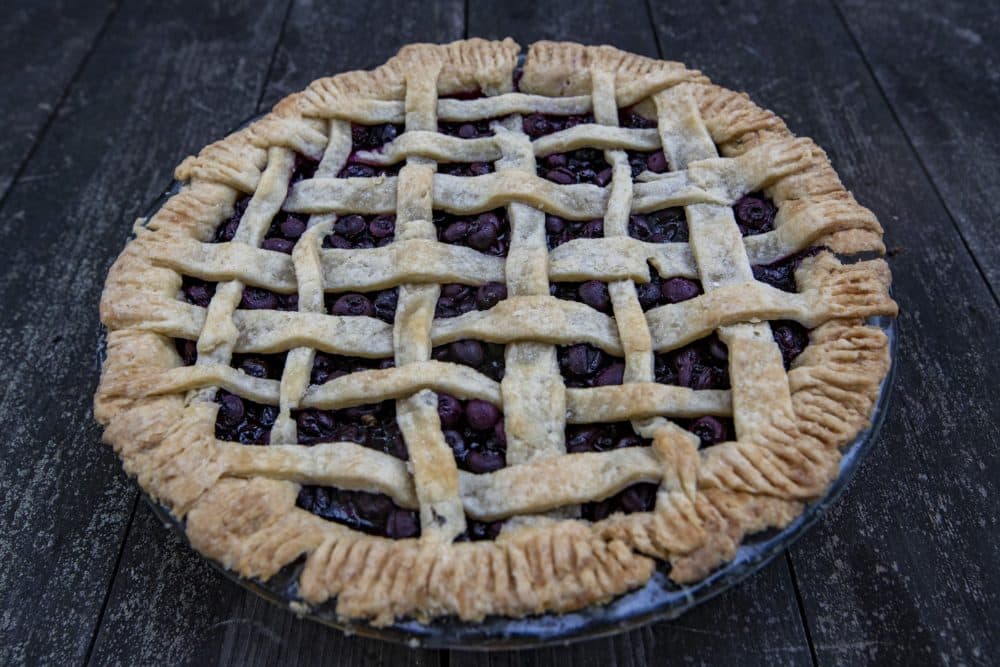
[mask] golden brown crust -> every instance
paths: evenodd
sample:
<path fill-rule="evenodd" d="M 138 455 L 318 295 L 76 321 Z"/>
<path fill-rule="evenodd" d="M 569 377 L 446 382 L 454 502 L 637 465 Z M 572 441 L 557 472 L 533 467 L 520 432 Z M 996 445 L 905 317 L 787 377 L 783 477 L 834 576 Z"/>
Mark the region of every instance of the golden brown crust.
<path fill-rule="evenodd" d="M 476 39 L 445 45 L 410 45 L 377 70 L 328 77 L 281 101 L 268 116 L 184 160 L 175 173 L 184 185 L 129 243 L 109 272 L 100 315 L 111 333 L 94 413 L 130 475 L 186 524 L 194 548 L 243 576 L 267 578 L 299 557 L 307 557 L 299 588 L 311 605 L 336 597 L 339 615 L 386 624 L 401 616 L 466 618 L 566 611 L 609 600 L 649 580 L 656 558 L 671 562 L 672 579 L 695 582 L 732 557 L 745 534 L 786 525 L 836 477 L 841 448 L 868 424 L 889 360 L 888 339 L 863 318 L 897 312 L 888 292 L 889 270 L 881 259 L 844 266 L 829 252 L 805 261 L 798 271 L 799 295 L 747 284 L 749 263 L 767 263 L 816 244 L 844 253 L 882 253 L 880 223 L 844 189 L 823 151 L 809 140 L 794 138 L 779 117 L 679 64 L 653 60 L 609 48 L 540 41 L 529 48 L 519 94 L 509 94 L 519 46 Z M 200 398 L 217 385 L 258 400 L 283 401 L 275 432 L 288 435 L 290 407 L 355 405 L 373 394 L 398 399 L 416 475 L 372 450 L 277 445 L 265 455 L 214 439 L 215 404 Z M 283 199 L 293 151 L 333 163 L 350 149 L 348 121 L 403 122 L 409 131 L 377 159 L 408 162 L 386 196 L 322 176 L 292 189 L 287 204 L 320 220 L 292 259 L 245 247 L 202 246 L 241 194 L 255 193 L 246 234 L 262 231 Z M 578 219 L 605 215 L 608 241 L 576 240 L 552 252 L 546 276 L 536 238 L 513 247 L 506 262 L 435 245 L 426 221 L 431 203 L 458 212 L 508 205 L 516 226 L 538 224 L 537 206 Z M 399 505 L 443 517 L 443 527 L 407 541 L 367 536 L 297 509 L 294 498 L 302 481 L 388 493 Z M 434 388 L 508 406 L 509 467 L 485 476 L 457 472 L 436 424 Z M 605 147 L 624 170 L 614 148 L 654 148 L 661 143 L 681 170 L 629 187 L 555 186 L 533 177 L 535 157 L 590 144 Z M 475 88 L 498 95 L 497 112 L 595 113 L 597 122 L 529 144 L 516 128 L 498 128 L 496 140 L 461 143 L 433 132 L 434 115 L 455 120 L 481 111 L 485 103 L 436 102 L 436 96 Z M 468 516 L 488 518 L 534 513 L 612 493 L 635 481 L 660 482 L 655 510 L 589 522 L 554 517 L 506 530 L 496 542 L 451 543 Z M 734 360 L 732 392 L 703 392 L 652 386 L 651 351 L 674 348 L 720 327 Z M 395 331 L 376 322 L 364 331 L 338 329 L 321 311 L 323 285 L 376 289 L 406 280 Z M 587 340 L 628 360 L 624 387 L 568 391 L 553 384 L 553 342 Z M 398 210 L 400 240 L 362 264 L 348 252 L 319 250 L 318 239 L 336 212 Z M 565 456 L 561 439 L 538 429 L 539 420 L 560 419 L 631 419 L 653 448 Z M 232 287 L 207 312 L 177 300 L 182 272 L 239 285 L 250 284 L 300 295 L 301 313 L 236 313 Z M 295 391 L 208 364 L 182 369 L 172 338 L 199 339 L 199 353 L 227 360 L 231 352 L 292 350 L 286 378 Z M 508 377 L 502 385 L 426 358 L 429 346 L 469 336 L 509 343 Z M 779 207 L 775 231 L 747 239 L 741 262 L 722 261 L 726 252 L 743 250 L 742 240 L 713 232 L 734 197 L 762 187 Z M 491 311 L 430 323 L 439 282 L 478 283 L 505 278 L 512 296 Z M 624 233 L 628 212 L 686 204 L 692 230 L 692 249 L 641 243 Z M 307 369 L 314 349 L 368 356 L 396 353 L 399 367 L 309 389 Z M 632 281 L 648 281 L 650 261 L 663 275 L 701 276 L 709 289 L 700 298 L 642 314 Z M 547 297 L 547 281 L 585 278 L 609 280 L 617 321 Z M 809 346 L 786 375 L 755 321 L 788 316 L 812 327 Z M 695 414 L 734 414 L 743 438 L 698 452 L 690 436 L 662 418 Z M 426 161 L 456 154 L 463 158 L 504 161 L 472 200 L 455 177 L 436 175 Z M 661 119 L 659 134 L 602 128 L 621 105 Z M 762 406 L 751 405 L 753 392 L 775 396 Z M 551 481 L 543 494 L 524 493 L 540 480 Z M 549 413 L 528 396 L 549 396 Z"/>

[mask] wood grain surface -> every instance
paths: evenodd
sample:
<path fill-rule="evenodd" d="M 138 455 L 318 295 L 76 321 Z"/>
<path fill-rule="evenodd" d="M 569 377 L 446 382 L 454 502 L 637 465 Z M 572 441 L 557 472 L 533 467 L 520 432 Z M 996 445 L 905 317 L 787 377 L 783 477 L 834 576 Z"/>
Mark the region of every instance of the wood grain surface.
<path fill-rule="evenodd" d="M 375 1 L 355 3 L 146 0 L 33 3 L 18 1 L 0 25 L 0 114 L 8 131 L 0 135 L 0 245 L 8 254 L 0 272 L 0 367 L 4 372 L 0 430 L 6 435 L 0 477 L 0 664 L 359 664 L 364 665 L 993 664 L 1000 633 L 993 612 L 1000 602 L 1000 542 L 997 538 L 1000 358 L 992 349 L 1000 337 L 996 195 L 1000 90 L 996 4 L 969 2 L 659 2 L 509 1 L 504 3 Z M 883 221 L 901 316 L 895 394 L 879 441 L 840 503 L 790 551 L 744 583 L 678 619 L 609 638 L 538 650 L 490 653 L 415 650 L 343 634 L 297 617 L 245 591 L 218 573 L 150 513 L 91 420 L 91 397 L 99 372 L 97 304 L 106 270 L 125 242 L 132 221 L 169 180 L 173 165 L 254 113 L 326 74 L 378 65 L 405 43 L 511 35 L 524 46 L 539 38 L 608 44 L 685 63 L 781 114 L 795 133 L 813 137 L 829 154 L 845 185 Z"/>

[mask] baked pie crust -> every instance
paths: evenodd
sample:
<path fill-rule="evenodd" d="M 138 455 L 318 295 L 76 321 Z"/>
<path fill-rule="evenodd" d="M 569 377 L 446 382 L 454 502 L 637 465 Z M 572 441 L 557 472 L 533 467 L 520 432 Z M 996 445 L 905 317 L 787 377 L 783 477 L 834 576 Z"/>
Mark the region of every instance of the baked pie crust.
<path fill-rule="evenodd" d="M 517 43 L 474 39 L 443 45 L 411 45 L 376 70 L 328 77 L 281 101 L 267 116 L 183 161 L 175 173 L 184 186 L 150 219 L 142 222 L 110 271 L 100 306 L 109 344 L 94 411 L 129 475 L 181 520 L 195 549 L 243 576 L 265 579 L 304 557 L 298 592 L 309 606 L 335 598 L 337 615 L 382 625 L 407 616 L 424 621 L 449 614 L 467 620 L 574 610 L 608 601 L 647 582 L 659 561 L 678 584 L 695 582 L 731 558 L 745 535 L 792 521 L 837 475 L 841 448 L 869 423 L 878 388 L 889 367 L 889 340 L 865 318 L 895 315 L 888 268 L 881 258 L 842 264 L 838 255 L 882 254 L 881 225 L 843 187 L 823 151 L 808 139 L 793 137 L 780 118 L 678 63 L 653 60 L 606 47 L 540 41 L 531 46 L 519 72 Z M 298 445 L 294 410 L 342 408 L 392 399 L 410 461 L 350 442 Z M 460 469 L 442 432 L 436 391 L 503 407 L 507 465 L 482 475 Z M 385 494 L 399 507 L 419 511 L 420 537 L 392 540 L 328 520 L 296 505 L 302 484 Z M 693 389 L 654 381 L 653 354 L 677 349 L 715 331 L 727 348 L 730 389 Z M 501 207 L 510 220 L 506 257 L 438 241 L 432 210 L 462 216 Z M 249 446 L 216 438 L 219 387 L 248 401 L 279 407 L 268 446 Z M 625 360 L 622 384 L 566 388 L 557 363 L 557 346 L 583 342 Z M 585 147 L 600 149 L 612 171 L 607 185 L 555 183 L 536 174 L 537 159 Z M 321 247 L 340 214 L 396 214 L 395 240 L 381 248 L 347 249 Z M 402 165 L 396 175 L 335 179 L 352 155 L 352 125 L 405 124 L 405 132 L 363 157 L 369 165 Z M 566 424 L 624 421 L 652 446 L 566 453 Z M 431 356 L 431 348 L 465 338 L 506 345 L 503 381 Z M 327 315 L 323 293 L 378 290 L 399 287 L 394 325 L 375 318 Z M 480 284 L 504 282 L 509 296 L 491 308 L 446 319 L 433 316 L 443 283 Z M 689 243 L 651 243 L 628 235 L 629 216 L 683 206 Z M 580 518 L 579 504 L 598 501 L 639 482 L 658 484 L 652 509 L 588 521 Z M 651 265 L 661 277 L 700 278 L 703 295 L 643 312 L 636 289 L 651 280 Z M 755 190 L 764 192 L 778 206 L 773 231 L 741 237 L 732 204 Z M 309 374 L 316 351 L 363 358 L 392 357 L 394 363 L 312 385 Z M 580 303 L 550 296 L 550 282 L 607 282 L 613 317 Z M 278 211 L 310 217 L 291 255 L 259 247 Z M 755 280 L 752 269 L 818 246 L 824 250 L 800 260 L 794 294 Z M 575 239 L 548 250 L 545 214 L 572 220 L 603 219 L 603 237 Z M 736 438 L 706 448 L 676 421 L 703 415 L 732 417 Z M 791 319 L 809 329 L 808 345 L 787 370 L 767 322 Z M 257 378 L 229 365 L 233 353 L 288 353 L 280 379 Z M 593 114 L 593 121 L 530 140 L 522 121 L 529 114 Z M 237 309 L 245 285 L 299 297 L 297 311 Z M 632 176 L 626 152 L 662 149 L 671 171 Z M 218 282 L 207 308 L 178 299 L 183 275 Z M 231 242 L 209 243 L 240 197 L 252 196 Z M 488 122 L 492 135 L 463 139 L 438 132 L 438 122 Z M 456 541 L 470 521 L 507 521 L 494 540 Z M 439 173 L 438 164 L 492 162 L 492 173 L 471 177 Z M 656 123 L 651 129 L 619 128 L 619 111 L 630 107 Z M 173 339 L 197 341 L 197 364 L 183 366 Z M 290 185 L 299 155 L 319 163 L 313 176 Z"/>

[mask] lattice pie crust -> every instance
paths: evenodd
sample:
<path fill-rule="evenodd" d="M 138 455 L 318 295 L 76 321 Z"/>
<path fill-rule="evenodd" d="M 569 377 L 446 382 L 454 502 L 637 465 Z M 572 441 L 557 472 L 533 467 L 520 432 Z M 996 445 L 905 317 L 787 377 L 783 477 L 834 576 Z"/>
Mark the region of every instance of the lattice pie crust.
<path fill-rule="evenodd" d="M 888 338 L 865 318 L 896 313 L 887 265 L 880 259 L 844 264 L 833 254 L 882 253 L 880 223 L 845 190 L 822 151 L 808 139 L 794 138 L 778 117 L 677 63 L 652 60 L 609 48 L 540 41 L 529 48 L 517 93 L 512 80 L 519 47 L 510 40 L 408 46 L 377 70 L 328 77 L 283 100 L 267 116 L 182 162 L 175 174 L 184 185 L 126 246 L 108 276 L 100 314 L 109 331 L 108 354 L 95 403 L 96 415 L 129 474 L 185 523 L 193 547 L 243 576 L 264 578 L 304 556 L 299 588 L 306 604 L 335 598 L 338 615 L 386 624 L 398 618 L 454 615 L 467 620 L 572 610 L 609 600 L 647 581 L 660 560 L 677 583 L 694 582 L 731 558 L 745 534 L 789 523 L 836 476 L 841 448 L 868 424 L 877 390 L 889 366 Z M 352 443 L 296 444 L 295 408 L 339 408 L 393 398 L 410 462 Z M 459 471 L 443 435 L 437 411 L 437 391 L 502 405 L 507 435 L 507 466 L 486 475 Z M 361 533 L 295 506 L 302 483 L 384 493 L 400 506 L 419 510 L 421 537 L 395 540 Z M 716 331 L 728 347 L 731 390 L 696 390 L 653 382 L 652 353 L 677 348 Z M 470 214 L 503 206 L 509 216 L 512 240 L 505 259 L 438 242 L 430 211 Z M 256 447 L 215 439 L 216 389 L 281 408 L 268 446 Z M 556 346 L 583 341 L 626 360 L 623 385 L 566 389 L 556 364 Z M 396 176 L 335 179 L 351 151 L 351 124 L 405 123 L 405 131 L 370 160 L 405 164 Z M 536 158 L 585 146 L 602 150 L 614 176 L 608 186 L 555 184 L 535 174 Z M 396 213 L 396 240 L 384 247 L 361 250 L 322 249 L 320 241 L 341 213 Z M 629 421 L 653 446 L 568 454 L 563 436 L 566 423 Z M 468 338 L 505 344 L 506 376 L 498 383 L 467 367 L 431 359 L 431 346 Z M 373 318 L 328 316 L 323 307 L 323 291 L 367 291 L 400 286 L 394 326 Z M 433 318 L 441 283 L 479 284 L 504 281 L 510 296 L 493 308 L 448 319 Z M 654 509 L 589 522 L 573 518 L 572 506 L 607 497 L 638 481 L 659 483 Z M 627 235 L 629 214 L 683 206 L 690 232 L 690 243 L 650 244 Z M 650 281 L 650 264 L 663 276 L 699 277 L 705 294 L 643 313 L 635 286 Z M 364 357 L 393 356 L 396 364 L 310 386 L 309 369 L 316 351 Z M 762 189 L 779 206 L 774 231 L 742 239 L 730 208 L 742 195 Z M 750 265 L 773 262 L 814 245 L 830 249 L 803 261 L 795 274 L 800 291 L 789 294 L 754 280 Z M 608 282 L 614 317 L 549 295 L 550 280 Z M 308 229 L 290 255 L 259 248 L 272 217 L 281 209 L 309 215 Z M 604 218 L 604 238 L 577 239 L 548 251 L 545 241 L 545 212 L 573 220 Z M 707 414 L 732 416 L 737 439 L 699 450 L 698 439 L 670 419 Z M 253 377 L 229 366 L 232 353 L 289 351 L 281 381 Z M 807 347 L 787 372 L 767 321 L 793 319 L 811 330 Z M 235 309 L 245 284 L 298 296 L 298 312 Z M 592 113 L 595 120 L 533 141 L 522 130 L 521 116 Z M 662 147 L 672 171 L 632 180 L 624 150 L 655 150 Z M 219 282 L 209 308 L 190 305 L 177 298 L 182 274 Z M 455 542 L 469 518 L 491 520 L 514 517 L 495 541 Z M 493 136 L 463 140 L 436 132 L 438 122 L 492 119 Z M 253 195 L 232 242 L 206 243 L 243 194 Z M 495 172 L 471 178 L 436 173 L 438 162 L 494 161 Z M 618 128 L 618 109 L 633 106 L 658 122 L 654 129 Z M 289 186 L 296 153 L 321 161 L 314 177 Z M 173 338 L 197 340 L 198 363 L 182 367 Z M 476 99 L 438 99 L 475 88 L 488 96 Z"/>

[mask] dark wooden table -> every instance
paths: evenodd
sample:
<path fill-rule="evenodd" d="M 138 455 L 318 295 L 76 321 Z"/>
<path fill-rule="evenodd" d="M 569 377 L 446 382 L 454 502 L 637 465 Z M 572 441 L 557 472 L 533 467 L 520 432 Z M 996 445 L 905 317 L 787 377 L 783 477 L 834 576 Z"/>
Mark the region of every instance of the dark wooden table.
<path fill-rule="evenodd" d="M 994 662 L 1000 633 L 1000 542 L 998 535 L 1000 384 L 1000 245 L 997 241 L 1000 158 L 1000 9 L 988 2 L 727 2 L 719 8 L 691 0 L 670 3 L 509 0 L 503 3 L 365 0 L 348 3 L 163 0 L 13 1 L 0 10 L 0 243 L 6 260 L 0 273 L 2 399 L 0 403 L 0 664 L 330 663 L 459 665 L 514 664 L 639 665 L 677 663 L 759 664 L 949 664 Z M 156 521 L 91 420 L 91 396 L 99 373 L 97 304 L 105 273 L 124 243 L 132 221 L 169 180 L 173 165 L 242 120 L 323 75 L 380 63 L 409 41 L 450 41 L 466 36 L 515 37 L 523 46 L 542 37 L 611 44 L 634 52 L 683 61 L 781 114 L 796 133 L 811 136 L 826 149 L 845 183 L 883 221 L 901 314 L 896 390 L 880 440 L 838 506 L 801 541 L 748 582 L 678 619 L 607 639 L 537 651 L 484 655 L 417 650 L 345 636 L 270 605 L 219 575 Z"/>

